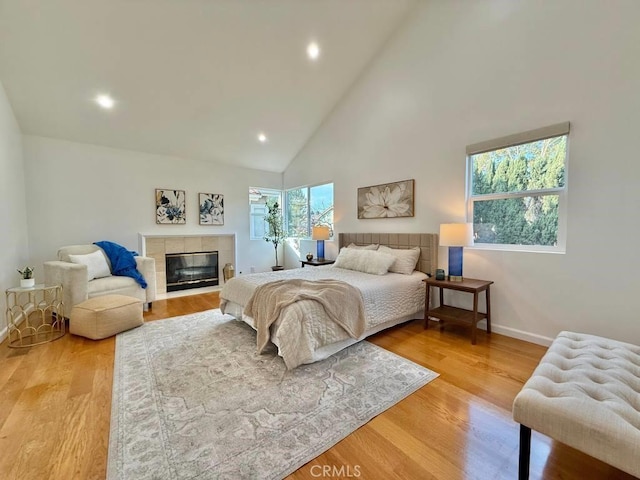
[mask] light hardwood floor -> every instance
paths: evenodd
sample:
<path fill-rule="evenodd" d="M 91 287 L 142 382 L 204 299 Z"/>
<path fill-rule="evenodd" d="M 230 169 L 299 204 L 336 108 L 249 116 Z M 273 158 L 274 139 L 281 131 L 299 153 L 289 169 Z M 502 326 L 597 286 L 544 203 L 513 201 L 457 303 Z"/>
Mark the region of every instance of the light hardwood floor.
<path fill-rule="evenodd" d="M 478 345 L 470 345 L 469 330 L 451 325 L 443 333 L 436 328 L 424 330 L 421 321 L 414 321 L 373 336 L 372 342 L 439 373 L 439 377 L 362 427 L 289 477 L 294 480 L 327 478 L 394 479 L 472 479 L 517 478 L 518 427 L 511 419 L 512 400 L 545 352 L 545 348 L 496 334 L 478 333 Z M 104 479 L 106 471 L 115 338 L 93 341 L 68 334 L 52 343 L 25 349 L 9 349 L 5 342 L 0 349 L 0 478 L 5 480 L 74 479 Z M 532 440 L 531 479 L 628 479 L 633 478 L 605 464 L 534 432 Z M 216 308 L 219 302 L 217 292 L 154 302 L 152 311 L 145 313 L 145 320 L 150 321 Z"/>

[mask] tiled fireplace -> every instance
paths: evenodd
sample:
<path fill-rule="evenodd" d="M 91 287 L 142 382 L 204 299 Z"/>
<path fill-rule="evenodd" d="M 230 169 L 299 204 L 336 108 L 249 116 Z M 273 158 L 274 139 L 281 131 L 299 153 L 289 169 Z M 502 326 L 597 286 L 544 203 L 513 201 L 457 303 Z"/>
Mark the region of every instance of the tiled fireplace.
<path fill-rule="evenodd" d="M 228 262 L 235 266 L 235 234 L 207 235 L 147 235 L 139 234 L 139 248 L 141 255 L 155 258 L 157 290 L 157 294 L 166 294 L 167 290 L 166 265 L 166 254 L 212 252 L 217 252 L 219 271 L 219 286 L 224 284 L 222 269 Z"/>

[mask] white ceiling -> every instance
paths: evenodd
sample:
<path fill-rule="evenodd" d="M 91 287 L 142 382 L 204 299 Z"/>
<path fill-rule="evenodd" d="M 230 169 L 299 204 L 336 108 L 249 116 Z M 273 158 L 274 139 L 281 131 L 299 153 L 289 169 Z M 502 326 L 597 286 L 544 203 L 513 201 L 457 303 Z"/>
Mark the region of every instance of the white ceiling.
<path fill-rule="evenodd" d="M 23 133 L 113 147 L 231 164 L 278 172 L 283 171 L 407 15 L 415 0 L 0 0 L 0 78 Z M 110 93 L 116 101 L 114 110 L 100 110 L 93 100 L 98 93 Z M 306 45 L 314 39 L 321 47 L 320 59 L 312 63 L 306 56 Z M 269 137 L 265 145 L 257 142 L 257 134 L 262 131 Z"/>

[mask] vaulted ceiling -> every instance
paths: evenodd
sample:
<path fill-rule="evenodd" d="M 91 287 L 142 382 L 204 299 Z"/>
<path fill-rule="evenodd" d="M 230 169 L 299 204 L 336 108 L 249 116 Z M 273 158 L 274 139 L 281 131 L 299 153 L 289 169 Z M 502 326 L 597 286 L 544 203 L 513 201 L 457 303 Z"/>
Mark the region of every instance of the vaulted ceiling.
<path fill-rule="evenodd" d="M 0 0 L 0 78 L 23 133 L 112 147 L 224 163 L 278 172 L 283 171 L 407 16 L 416 0 Z M 101 94 L 109 94 L 115 103 L 111 110 L 100 109 L 94 100 Z M 308 43 L 316 41 L 321 52 L 315 61 L 307 56 Z M 264 143 L 257 139 L 261 132 L 267 137 Z"/>

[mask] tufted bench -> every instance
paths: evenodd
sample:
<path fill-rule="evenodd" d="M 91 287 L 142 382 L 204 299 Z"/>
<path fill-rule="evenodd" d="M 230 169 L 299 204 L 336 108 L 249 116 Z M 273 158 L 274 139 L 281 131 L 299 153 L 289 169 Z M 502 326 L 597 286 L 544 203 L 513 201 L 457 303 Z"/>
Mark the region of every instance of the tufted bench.
<path fill-rule="evenodd" d="M 529 467 L 531 428 L 635 476 L 640 477 L 640 347 L 630 344 L 590 335 L 562 331 L 554 341 L 531 376 L 515 399 L 513 406 L 513 419 L 520 424 L 520 456 L 519 479 L 528 479 Z"/>

